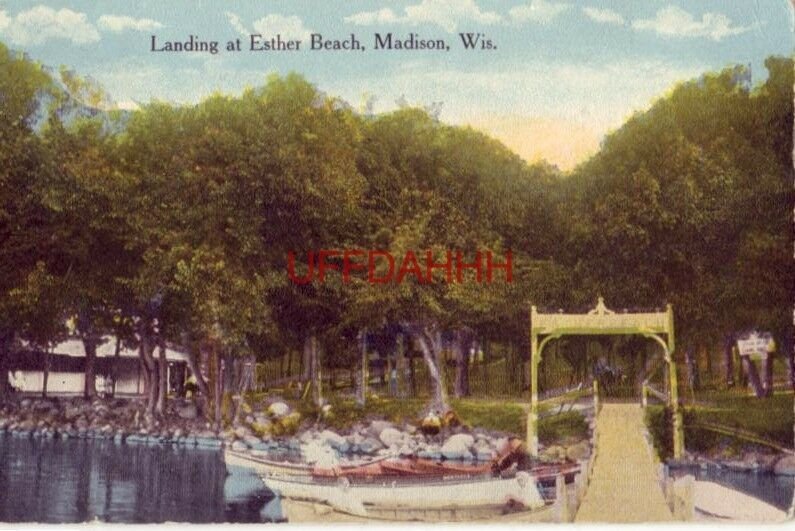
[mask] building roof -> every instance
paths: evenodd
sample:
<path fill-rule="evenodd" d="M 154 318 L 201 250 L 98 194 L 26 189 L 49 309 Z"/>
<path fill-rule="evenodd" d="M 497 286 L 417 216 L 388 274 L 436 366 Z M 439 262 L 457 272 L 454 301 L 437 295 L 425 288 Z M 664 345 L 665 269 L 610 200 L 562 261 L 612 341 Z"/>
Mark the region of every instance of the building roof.
<path fill-rule="evenodd" d="M 52 352 L 56 354 L 77 357 L 85 357 L 85 352 L 83 342 L 77 338 L 70 338 L 58 344 L 54 347 Z M 96 352 L 98 358 L 115 356 L 116 350 L 116 336 L 108 335 L 102 338 Z M 167 347 L 166 350 L 166 359 L 170 361 L 185 361 L 187 357 L 186 353 Z M 120 357 L 131 358 L 139 358 L 139 350 L 126 347 L 122 341 L 119 353 Z M 159 356 L 159 350 L 156 350 L 155 356 Z"/>

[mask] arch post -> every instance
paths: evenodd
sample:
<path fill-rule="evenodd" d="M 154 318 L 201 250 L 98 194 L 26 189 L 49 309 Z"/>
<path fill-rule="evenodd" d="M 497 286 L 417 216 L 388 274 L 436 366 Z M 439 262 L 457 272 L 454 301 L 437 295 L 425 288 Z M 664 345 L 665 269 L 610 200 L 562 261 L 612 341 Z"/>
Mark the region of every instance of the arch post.
<path fill-rule="evenodd" d="M 675 346 L 673 311 L 669 303 L 666 307 L 667 321 L 667 350 L 666 354 L 669 370 L 670 394 L 670 405 L 672 413 L 673 429 L 673 450 L 674 458 L 678 459 L 682 457 L 684 450 L 684 435 L 682 414 L 679 407 L 678 392 L 678 383 L 676 365 L 674 358 Z"/>
<path fill-rule="evenodd" d="M 537 334 L 531 334 L 530 371 L 530 390 L 531 394 L 530 409 L 527 420 L 527 446 L 530 456 L 534 457 L 538 457 L 539 452 L 538 429 L 538 366 L 540 355 Z M 532 313 L 535 313 L 535 307 L 532 307 Z"/>

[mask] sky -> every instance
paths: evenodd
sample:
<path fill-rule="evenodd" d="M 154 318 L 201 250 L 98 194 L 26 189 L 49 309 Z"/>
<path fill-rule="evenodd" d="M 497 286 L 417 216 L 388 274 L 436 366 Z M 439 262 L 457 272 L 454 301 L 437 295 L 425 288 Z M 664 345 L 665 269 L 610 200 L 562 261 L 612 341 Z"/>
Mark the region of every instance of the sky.
<path fill-rule="evenodd" d="M 0 41 L 49 66 L 64 66 L 98 81 L 122 109 L 157 100 L 190 105 L 215 92 L 239 94 L 247 87 L 262 85 L 269 74 L 299 72 L 326 94 L 343 98 L 355 108 L 363 108 L 368 100 L 376 113 L 392 110 L 401 102 L 439 107 L 442 122 L 472 126 L 496 137 L 531 163 L 545 158 L 565 171 L 597 151 L 603 135 L 619 127 L 633 112 L 644 110 L 677 83 L 736 64 L 751 65 L 754 83 L 765 79 L 764 59 L 770 55 L 793 55 L 793 8 L 789 0 L 687 1 L 651 0 L 580 1 L 532 0 L 360 0 L 344 2 L 296 0 L 162 1 L 0 0 Z M 200 40 L 218 41 L 223 49 L 227 40 L 241 39 L 241 52 L 152 52 L 152 35 L 158 43 L 187 40 L 191 34 Z M 373 50 L 375 32 L 406 39 L 411 32 L 424 39 L 444 39 L 450 51 Z M 303 40 L 302 49 L 296 52 L 248 51 L 250 34 Z M 365 51 L 306 51 L 311 33 L 342 40 L 355 33 Z M 496 47 L 490 50 L 465 50 L 458 34 L 462 32 L 483 33 Z"/>

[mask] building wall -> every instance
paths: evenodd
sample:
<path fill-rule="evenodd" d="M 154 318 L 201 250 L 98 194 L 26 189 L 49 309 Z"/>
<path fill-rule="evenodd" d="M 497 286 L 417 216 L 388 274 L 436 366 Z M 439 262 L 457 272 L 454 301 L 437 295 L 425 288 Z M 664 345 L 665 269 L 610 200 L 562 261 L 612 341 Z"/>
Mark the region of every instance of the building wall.
<path fill-rule="evenodd" d="M 60 394 L 81 394 L 84 389 L 85 377 L 83 373 L 49 372 L 47 393 Z M 40 393 L 43 387 L 43 372 L 37 371 L 14 371 L 11 375 L 10 379 L 12 386 L 21 392 Z M 139 381 L 137 370 L 127 369 L 117 376 L 116 394 L 140 394 L 143 390 L 143 380 Z M 96 375 L 96 388 L 98 392 L 110 393 L 112 389 L 112 383 L 110 379 L 106 379 L 103 375 Z"/>

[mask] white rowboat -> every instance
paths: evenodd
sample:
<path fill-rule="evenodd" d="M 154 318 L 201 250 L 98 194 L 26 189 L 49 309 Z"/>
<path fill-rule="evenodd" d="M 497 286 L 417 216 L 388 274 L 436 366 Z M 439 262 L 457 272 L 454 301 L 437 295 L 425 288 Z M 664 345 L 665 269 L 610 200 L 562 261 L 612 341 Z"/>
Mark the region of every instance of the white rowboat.
<path fill-rule="evenodd" d="M 268 474 L 278 474 L 300 476 L 311 476 L 315 470 L 315 466 L 304 463 L 296 463 L 285 461 L 276 461 L 263 456 L 254 455 L 250 453 L 235 451 L 228 448 L 224 450 L 224 460 L 226 465 L 247 468 L 252 470 L 259 475 Z M 347 463 L 340 466 L 340 470 L 352 469 L 386 460 L 389 456 L 383 456 L 365 461 Z"/>
<path fill-rule="evenodd" d="M 492 515 L 519 509 L 537 509 L 545 505 L 534 478 L 525 472 L 518 472 L 515 477 L 505 478 L 486 476 L 472 477 L 452 476 L 420 481 L 409 481 L 391 480 L 352 484 L 345 478 L 332 479 L 321 481 L 305 477 L 264 474 L 262 478 L 267 488 L 288 500 L 309 501 L 328 505 L 335 511 L 361 517 L 372 517 L 375 513 L 418 512 L 447 512 L 459 510 L 478 511 Z"/>

